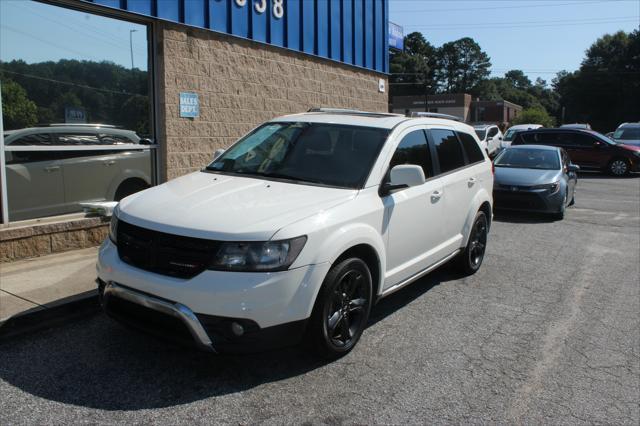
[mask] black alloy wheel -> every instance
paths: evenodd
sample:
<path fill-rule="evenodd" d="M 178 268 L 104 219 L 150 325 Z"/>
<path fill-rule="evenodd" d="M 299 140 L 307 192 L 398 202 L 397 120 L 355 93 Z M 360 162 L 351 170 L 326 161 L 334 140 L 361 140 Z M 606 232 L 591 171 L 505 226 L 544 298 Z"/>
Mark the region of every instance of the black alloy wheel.
<path fill-rule="evenodd" d="M 471 230 L 467 246 L 463 252 L 458 256 L 458 266 L 461 271 L 467 275 L 471 275 L 478 271 L 483 261 L 486 249 L 488 230 L 488 223 L 487 218 L 484 212 L 479 211 L 476 216 Z"/>
<path fill-rule="evenodd" d="M 372 303 L 372 281 L 370 272 L 365 262 L 357 258 L 351 258 L 341 262 L 333 267 L 329 272 L 318 295 L 308 330 L 308 336 L 316 351 L 325 358 L 334 359 L 346 354 L 355 346 L 366 326 Z"/>

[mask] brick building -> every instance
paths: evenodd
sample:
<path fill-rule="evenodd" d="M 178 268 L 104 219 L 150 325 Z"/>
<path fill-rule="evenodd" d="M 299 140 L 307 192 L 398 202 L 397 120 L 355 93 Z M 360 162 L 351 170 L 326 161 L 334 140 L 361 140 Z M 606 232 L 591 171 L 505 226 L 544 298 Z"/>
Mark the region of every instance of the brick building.
<path fill-rule="evenodd" d="M 16 129 L 66 125 L 81 126 L 83 122 L 108 124 L 137 132 L 149 144 L 144 146 L 108 146 L 109 152 L 144 151 L 148 158 L 148 184 L 153 186 L 201 168 L 210 162 L 216 149 L 225 148 L 259 124 L 278 115 L 305 111 L 312 107 L 327 106 L 387 112 L 388 106 L 387 82 L 388 62 L 388 0 L 162 0 L 52 0 L 44 2 L 27 1 L 14 5 L 2 4 L 2 22 L 22 28 L 21 32 L 1 31 L 9 46 L 21 47 L 0 52 L 1 88 L 17 84 L 23 88 L 29 101 L 35 104 L 38 118 L 27 125 L 14 123 L 6 116 L 0 134 L 0 183 L 2 215 L 0 226 L 0 262 L 98 244 L 106 235 L 106 220 L 83 215 L 79 202 L 68 203 L 68 158 L 93 158 L 80 143 L 70 147 L 55 144 L 64 138 L 55 135 L 44 151 L 36 142 L 5 144 L 1 135 Z M 64 195 L 66 202 L 44 207 L 45 200 L 34 174 L 24 180 L 35 154 L 56 159 L 55 167 L 45 164 L 50 173 L 43 177 L 50 186 L 58 171 L 63 176 L 54 191 Z M 88 168 L 85 175 L 72 175 L 99 191 L 98 175 Z M 36 31 L 48 31 L 55 43 L 38 35 Z M 94 137 L 103 143 L 103 135 L 83 134 L 83 138 Z M 81 69 L 70 77 L 69 66 Z M 31 163 L 20 163 L 19 158 L 31 158 Z M 105 200 L 105 195 L 95 195 L 95 200 Z M 57 215 L 56 205 L 66 205 Z M 14 220 L 19 215 L 30 220 Z"/>

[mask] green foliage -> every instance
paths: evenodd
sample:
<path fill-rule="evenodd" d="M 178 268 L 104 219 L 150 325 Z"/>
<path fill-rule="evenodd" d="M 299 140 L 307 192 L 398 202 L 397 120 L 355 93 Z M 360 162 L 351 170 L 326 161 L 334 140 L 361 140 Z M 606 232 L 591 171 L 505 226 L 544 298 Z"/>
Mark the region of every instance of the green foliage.
<path fill-rule="evenodd" d="M 436 50 L 418 31 L 405 36 L 405 51 L 392 53 L 390 60 L 391 82 L 392 91 L 394 95 L 408 95 L 418 93 L 423 94 L 426 92 L 431 94 L 435 92 L 437 85 L 435 81 L 436 55 L 435 54 Z"/>
<path fill-rule="evenodd" d="M 110 62 L 104 62 L 69 60 L 51 61 L 31 64 L 18 60 L 9 62 L 0 62 L 0 78 L 3 84 L 3 105 L 5 101 L 4 86 L 9 81 L 14 81 L 21 86 L 32 103 L 35 120 L 24 122 L 4 123 L 5 129 L 25 127 L 38 123 L 63 123 L 65 119 L 65 107 L 80 107 L 85 109 L 88 122 L 118 125 L 128 129 L 136 130 L 140 135 L 150 135 L 150 126 L 149 73 L 135 68 L 131 70 Z"/>
<path fill-rule="evenodd" d="M 37 109 L 36 104 L 27 97 L 27 93 L 24 88 L 14 81 L 7 79 L 3 79 L 1 86 L 2 104 L 3 124 L 5 129 L 12 129 L 33 126 L 37 121 Z"/>
<path fill-rule="evenodd" d="M 565 122 L 588 122 L 595 129 L 604 133 L 615 129 L 623 121 L 637 121 L 640 117 L 640 31 L 637 30 L 631 33 L 620 31 L 614 34 L 607 34 L 596 41 L 588 50 L 579 70 L 572 73 L 559 72 L 552 84 L 560 97 L 560 102 L 565 108 Z"/>
<path fill-rule="evenodd" d="M 512 125 L 519 124 L 540 124 L 546 127 L 554 127 L 556 123 L 555 118 L 549 115 L 546 110 L 542 107 L 531 107 L 533 108 L 524 109 L 521 114 L 516 117 L 512 120 Z"/>
<path fill-rule="evenodd" d="M 454 93 L 466 93 L 480 82 L 488 77 L 490 73 L 491 62 L 489 57 L 472 38 L 466 37 L 455 41 L 446 43 L 437 51 L 438 67 L 436 74 L 441 87 L 444 91 Z"/>

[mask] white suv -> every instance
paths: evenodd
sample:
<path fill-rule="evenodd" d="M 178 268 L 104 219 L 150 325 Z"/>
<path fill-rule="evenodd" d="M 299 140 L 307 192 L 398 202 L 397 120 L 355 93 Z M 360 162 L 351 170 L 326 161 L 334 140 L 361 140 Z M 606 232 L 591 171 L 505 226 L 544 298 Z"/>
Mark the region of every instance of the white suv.
<path fill-rule="evenodd" d="M 498 126 L 493 124 L 474 124 L 473 128 L 480 141 L 481 147 L 491 156 L 495 155 L 500 150 L 503 137 L 503 135 Z"/>
<path fill-rule="evenodd" d="M 372 304 L 455 257 L 462 271 L 473 274 L 482 264 L 492 215 L 493 169 L 470 126 L 450 120 L 339 110 L 323 110 L 277 118 L 253 130 L 202 170 L 122 199 L 112 218 L 110 236 L 101 247 L 97 264 L 99 292 L 107 314 L 152 332 L 188 341 L 211 351 L 233 351 L 296 344 L 304 334 L 320 354 L 333 359 L 351 350 L 364 330 Z"/>

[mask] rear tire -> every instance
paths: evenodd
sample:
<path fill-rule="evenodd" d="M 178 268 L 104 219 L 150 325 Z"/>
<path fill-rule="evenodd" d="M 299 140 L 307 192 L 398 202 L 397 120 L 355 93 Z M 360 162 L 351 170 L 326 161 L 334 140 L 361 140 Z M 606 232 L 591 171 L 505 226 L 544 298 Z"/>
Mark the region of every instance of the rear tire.
<path fill-rule="evenodd" d="M 470 275 L 474 274 L 479 270 L 484 258 L 486 248 L 488 229 L 488 221 L 486 215 L 483 211 L 479 211 L 476 215 L 470 233 L 468 242 L 463 252 L 459 254 L 456 260 L 456 264 L 457 268 L 466 275 Z"/>
<path fill-rule="evenodd" d="M 309 323 L 307 330 L 307 339 L 313 351 L 326 359 L 336 359 L 349 353 L 357 343 L 367 325 L 373 297 L 371 273 L 366 263 L 360 259 L 355 257 L 347 259 L 332 267 L 326 277 L 318 294 Z"/>

